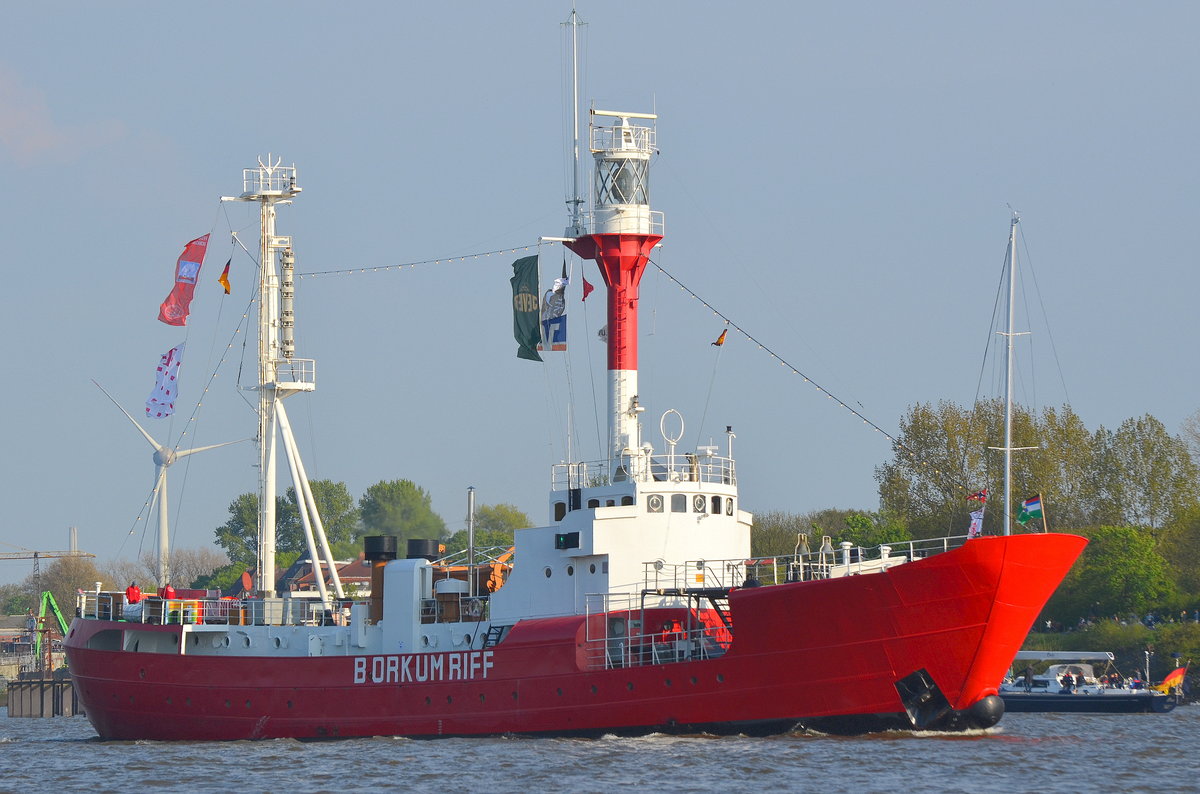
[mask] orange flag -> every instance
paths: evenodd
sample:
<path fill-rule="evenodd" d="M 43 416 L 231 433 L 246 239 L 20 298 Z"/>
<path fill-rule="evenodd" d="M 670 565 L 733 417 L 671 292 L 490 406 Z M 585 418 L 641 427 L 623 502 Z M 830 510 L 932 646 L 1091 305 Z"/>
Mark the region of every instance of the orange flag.
<path fill-rule="evenodd" d="M 719 336 L 716 341 L 711 343 L 712 346 L 718 346 L 718 347 L 723 345 L 728 331 L 728 329 L 724 329 Z"/>
<path fill-rule="evenodd" d="M 219 283 L 223 286 L 225 294 L 231 294 L 231 285 L 229 279 L 229 272 L 231 264 L 231 257 L 227 262 L 222 273 L 218 279 Z"/>

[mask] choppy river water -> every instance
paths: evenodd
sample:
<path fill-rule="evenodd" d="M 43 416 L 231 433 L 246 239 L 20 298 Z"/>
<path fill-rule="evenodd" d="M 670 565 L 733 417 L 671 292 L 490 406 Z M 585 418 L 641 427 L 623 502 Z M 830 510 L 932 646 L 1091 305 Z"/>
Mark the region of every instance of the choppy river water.
<path fill-rule="evenodd" d="M 307 743 L 289 740 L 209 743 L 101 742 L 85 718 L 11 719 L 0 709 L 0 791 L 162 792 L 167 791 L 276 792 L 356 792 L 398 790 L 441 792 L 607 792 L 621 790 L 680 792 L 804 791 L 903 792 L 1148 792 L 1200 790 L 1200 765 L 1196 760 L 1200 731 L 1200 706 L 1191 705 L 1165 715 L 1009 714 L 991 730 L 964 734 L 928 733 L 884 733 L 851 738 L 799 733 L 767 738 L 690 736 L 583 739 L 505 738 L 422 740 L 383 738 Z"/>

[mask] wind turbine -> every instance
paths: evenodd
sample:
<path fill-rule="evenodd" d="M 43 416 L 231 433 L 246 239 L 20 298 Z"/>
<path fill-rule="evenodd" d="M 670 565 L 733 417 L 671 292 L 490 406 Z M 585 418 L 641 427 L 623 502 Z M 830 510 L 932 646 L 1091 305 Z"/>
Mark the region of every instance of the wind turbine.
<path fill-rule="evenodd" d="M 158 583 L 161 588 L 169 581 L 169 537 L 167 483 L 167 469 L 179 459 L 196 453 L 248 440 L 244 439 L 183 450 L 179 450 L 160 444 L 97 382 L 93 378 L 93 382 L 133 424 L 154 450 L 153 459 L 156 468 L 154 489 L 152 491 L 152 502 L 157 499 L 158 509 Z"/>

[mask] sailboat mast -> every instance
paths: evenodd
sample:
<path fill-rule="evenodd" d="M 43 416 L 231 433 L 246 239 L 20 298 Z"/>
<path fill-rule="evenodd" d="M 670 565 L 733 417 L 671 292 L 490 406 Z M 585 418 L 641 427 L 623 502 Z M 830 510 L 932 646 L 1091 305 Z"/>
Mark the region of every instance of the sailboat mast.
<path fill-rule="evenodd" d="M 1005 456 L 1003 512 L 1005 536 L 1011 534 L 1011 514 L 1012 496 L 1011 492 L 1012 444 L 1012 417 L 1013 395 L 1015 287 L 1015 274 L 1017 265 L 1015 236 L 1019 217 L 1014 212 L 1010 227 L 1008 285 L 1007 330 L 1005 392 L 1005 433 L 1004 450 Z"/>

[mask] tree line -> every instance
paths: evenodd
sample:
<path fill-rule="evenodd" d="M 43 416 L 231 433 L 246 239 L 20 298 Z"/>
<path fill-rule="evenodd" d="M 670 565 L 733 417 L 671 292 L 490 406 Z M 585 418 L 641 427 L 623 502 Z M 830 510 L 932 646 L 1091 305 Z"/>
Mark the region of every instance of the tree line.
<path fill-rule="evenodd" d="M 1195 461 L 1200 449 L 1200 411 L 1186 421 L 1182 435 L 1173 435 L 1154 416 L 1127 419 L 1116 428 L 1090 431 L 1068 405 L 1033 411 L 1014 406 L 1011 446 L 1031 448 L 1012 453 L 1013 504 L 1008 509 L 1015 517 L 1022 499 L 1041 494 L 1045 518 L 1017 531 L 1063 531 L 1087 536 L 1090 544 L 1048 604 L 1045 617 L 1057 624 L 1072 625 L 1082 619 L 1180 613 L 1200 605 L 1200 469 Z M 906 540 L 967 534 L 970 512 L 981 505 L 967 496 L 988 489 L 983 525 L 984 534 L 1003 533 L 1003 451 L 1003 403 L 996 399 L 964 407 L 951 402 L 923 403 L 911 407 L 901 422 L 890 460 L 875 468 L 879 497 L 879 510 L 826 510 L 808 514 L 768 513 L 757 517 L 752 535 L 755 555 L 791 553 L 801 532 L 815 550 L 823 534 L 865 546 Z"/>

